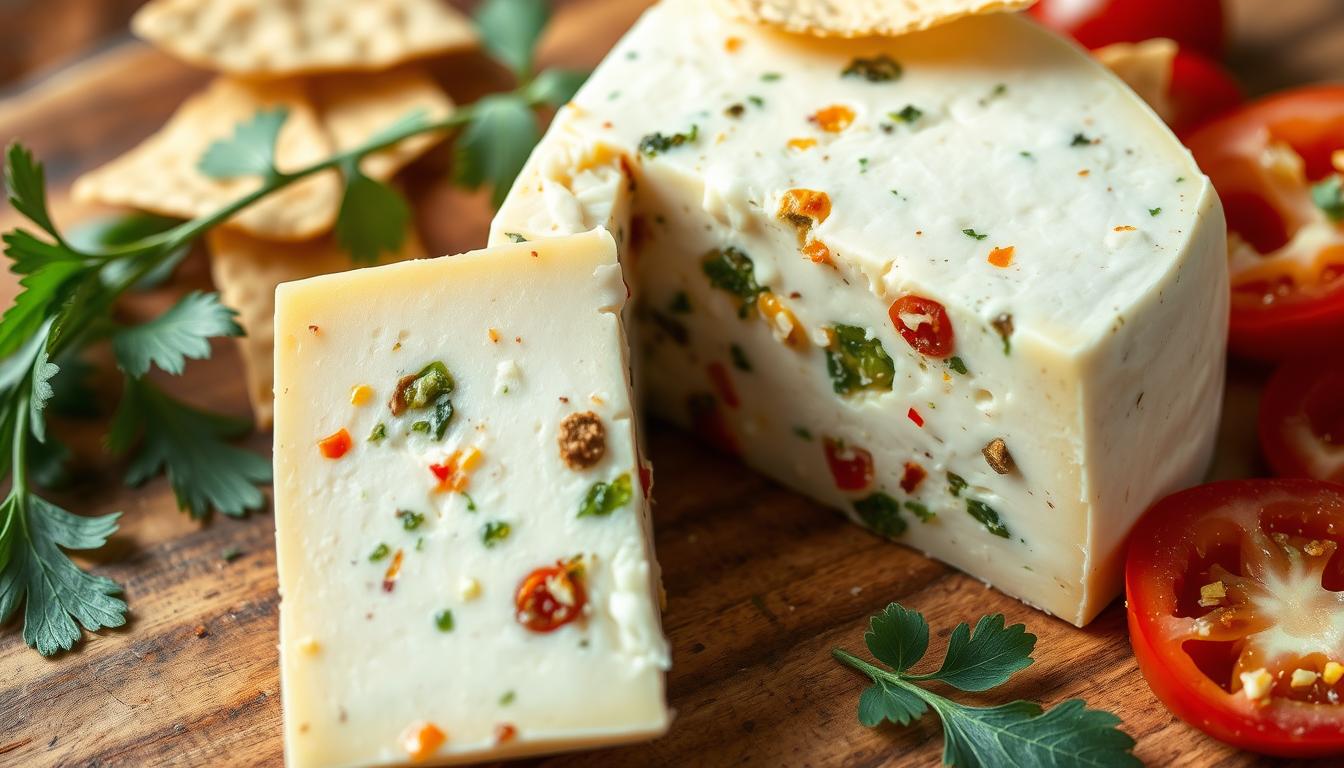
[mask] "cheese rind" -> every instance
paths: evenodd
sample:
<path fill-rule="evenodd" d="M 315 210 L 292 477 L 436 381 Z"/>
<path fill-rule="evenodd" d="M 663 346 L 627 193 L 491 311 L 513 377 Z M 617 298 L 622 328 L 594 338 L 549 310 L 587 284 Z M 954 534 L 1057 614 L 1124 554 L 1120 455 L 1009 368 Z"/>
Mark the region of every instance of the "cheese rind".
<path fill-rule="evenodd" d="M 1118 593 L 1123 536 L 1149 502 L 1201 478 L 1211 455 L 1222 395 L 1228 296 L 1224 222 L 1213 188 L 1169 131 L 1132 92 L 1083 52 L 1023 19 L 1005 16 L 970 19 L 894 40 L 828 41 L 781 35 L 722 20 L 701 0 L 663 0 L 618 44 L 544 138 L 527 166 L 549 178 L 563 178 L 579 147 L 605 146 L 621 151 L 633 188 L 631 241 L 622 258 L 637 287 L 643 393 L 662 416 L 703 431 L 767 474 L 895 539 L 921 549 L 1075 624 L 1085 624 Z M 888 314 L 899 298 L 927 298 L 944 307 L 956 340 L 948 356 L 926 354 L 904 338 L 896 322 L 915 328 L 928 318 Z M 508 198 L 493 227 L 496 233 L 524 223 L 538 235 L 583 226 L 524 183 Z M 857 60 L 883 63 L 877 79 L 846 76 Z M 1012 458 L 1011 468 L 987 454 L 996 441 Z M 579 209 L 596 215 L 606 206 L 590 201 Z"/>
<path fill-rule="evenodd" d="M 277 544 L 281 602 L 281 650 L 287 763 L 292 766 L 399 765 L 412 760 L 406 744 L 437 741 L 408 738 L 425 723 L 447 738 L 420 763 L 443 764 L 491 760 L 649 738 L 665 731 L 669 720 L 662 687 L 669 653 L 659 625 L 648 503 L 642 486 L 620 314 L 626 295 L 610 234 L 600 230 L 575 236 L 283 283 L 277 291 L 275 456 Z M 518 616 L 514 594 L 532 571 L 559 563 L 579 568 L 588 606 L 579 619 L 546 633 L 529 630 Z M 453 414 L 439 440 L 429 409 L 393 411 L 389 404 L 400 382 L 441 361 L 451 377 Z M 563 420 L 576 412 L 601 425 L 601 451 L 587 453 L 583 467 L 565 462 L 559 437 Z M 627 490 L 597 514 L 580 514 L 595 485 L 619 483 Z M 352 448 L 336 458 L 324 458 L 317 441 L 342 430 L 352 437 Z M 575 592 L 562 584 L 547 588 L 563 602 Z M 351 397 L 360 386 L 373 389 L 373 397 Z"/>

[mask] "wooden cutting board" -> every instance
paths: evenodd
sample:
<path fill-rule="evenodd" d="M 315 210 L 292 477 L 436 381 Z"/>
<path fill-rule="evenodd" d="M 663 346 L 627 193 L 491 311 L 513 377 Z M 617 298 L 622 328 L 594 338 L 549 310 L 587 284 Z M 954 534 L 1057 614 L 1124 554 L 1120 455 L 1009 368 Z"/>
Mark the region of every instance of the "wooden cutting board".
<path fill-rule="evenodd" d="M 931 656 L 937 658 L 953 625 L 999 611 L 1039 636 L 1035 663 L 1001 690 L 962 698 L 987 705 L 1024 697 L 1050 705 L 1075 696 L 1121 715 L 1143 761 L 1151 765 L 1236 766 L 1256 764 L 1255 758 L 1213 742 L 1175 719 L 1155 700 L 1135 667 L 1118 603 L 1083 631 L 1044 615 L 908 549 L 885 543 L 664 425 L 651 425 L 650 451 L 657 468 L 655 522 L 668 599 L 664 620 L 675 658 L 668 685 L 677 718 L 668 736 L 649 745 L 544 760 L 555 766 L 826 766 L 937 765 L 942 733 L 932 716 L 909 728 L 861 728 L 854 713 L 864 681 L 831 660 L 830 648 L 861 649 L 867 618 L 893 600 L 924 611 L 935 631 Z M 89 636 L 76 652 L 46 660 L 24 646 L 12 624 L 0 632 L 0 766 L 280 765 L 282 758 L 277 653 L 277 602 L 271 515 L 196 523 L 177 510 L 165 481 L 131 491 L 119 483 L 121 469 L 98 452 L 102 422 L 58 424 L 80 454 L 76 485 L 57 500 L 84 514 L 124 511 L 120 533 L 84 563 L 124 584 L 131 611 L 126 627 Z M 46 161 L 58 220 L 69 224 L 90 213 L 65 197 L 75 175 L 119 154 L 153 131 L 207 76 L 128 39 L 0 103 L 0 140 L 23 139 Z M 1239 0 L 1233 3 L 1238 34 L 1232 60 L 1254 91 L 1338 77 L 1344 70 L 1344 14 L 1336 0 Z M 490 212 L 484 196 L 456 191 L 443 182 L 448 153 L 440 151 L 406 179 L 431 253 L 458 252 L 483 244 Z M 563 4 L 543 47 L 546 63 L 592 67 L 647 3 L 634 0 L 571 0 Z M 1251 424 L 1261 371 L 1234 369 L 1218 477 L 1259 473 Z M 245 415 L 246 401 L 233 347 L 222 343 L 211 361 L 193 364 L 171 387 L 203 405 Z M 460 102 L 505 85 L 500 72 L 475 55 L 436 62 L 437 73 Z M 129 299 L 123 310 L 131 318 L 161 311 L 185 289 L 209 284 L 200 255 L 185 264 L 173 286 Z M 255 451 L 268 451 L 269 434 L 249 439 Z M 0 230 L 17 222 L 13 210 L 1 209 Z M 105 405 L 115 403 L 116 382 L 105 384 Z M 6 307 L 15 291 L 11 280 L 0 288 Z M 236 546 L 243 556 L 227 563 L 220 554 Z"/>

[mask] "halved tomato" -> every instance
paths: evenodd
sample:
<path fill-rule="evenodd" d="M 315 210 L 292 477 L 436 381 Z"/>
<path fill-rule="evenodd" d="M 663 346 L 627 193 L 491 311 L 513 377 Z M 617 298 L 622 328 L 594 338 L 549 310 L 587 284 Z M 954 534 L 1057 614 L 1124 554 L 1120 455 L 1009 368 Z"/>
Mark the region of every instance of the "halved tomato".
<path fill-rule="evenodd" d="M 1344 754 L 1344 560 L 1338 549 L 1344 540 L 1344 486 L 1310 480 L 1274 479 L 1217 482 L 1178 493 L 1158 502 L 1142 519 L 1131 537 L 1126 564 L 1126 586 L 1130 639 L 1142 673 L 1159 699 L 1177 716 L 1214 737 L 1238 747 L 1267 754 L 1299 757 Z"/>
<path fill-rule="evenodd" d="M 1258 359 L 1281 360 L 1344 351 L 1344 186 L 1344 86 L 1312 86 L 1271 96 L 1212 122 L 1188 136 L 1185 141 L 1221 196 L 1229 227 L 1229 253 L 1233 288 L 1230 347 L 1235 354 Z"/>
<path fill-rule="evenodd" d="M 1322 364 L 1302 362 L 1283 366 L 1274 374 L 1263 394 L 1259 415 L 1259 436 L 1262 449 L 1276 475 L 1287 477 L 1305 477 L 1344 483 L 1344 360 Z"/>
<path fill-rule="evenodd" d="M 1195 51 L 1216 60 L 1221 58 L 1224 45 L 1224 14 L 1221 0 L 1042 0 L 1030 9 L 1030 13 L 1045 25 L 1073 37 L 1090 50 L 1119 42 L 1138 42 L 1159 37 L 1174 39 L 1182 48 Z"/>

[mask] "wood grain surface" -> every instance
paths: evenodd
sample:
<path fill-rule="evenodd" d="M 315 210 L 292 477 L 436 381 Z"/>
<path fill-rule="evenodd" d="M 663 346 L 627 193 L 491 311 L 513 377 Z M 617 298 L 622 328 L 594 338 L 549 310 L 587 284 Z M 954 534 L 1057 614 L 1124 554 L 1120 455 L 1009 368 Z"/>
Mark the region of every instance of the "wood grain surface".
<path fill-rule="evenodd" d="M 938 764 L 942 732 L 932 717 L 906 729 L 860 727 L 854 713 L 864 681 L 830 660 L 831 647 L 860 650 L 867 618 L 894 599 L 925 612 L 934 629 L 934 659 L 953 625 L 998 610 L 1039 636 L 1035 664 L 1002 689 L 964 699 L 995 704 L 1020 696 L 1050 705 L 1075 696 L 1121 715 L 1143 761 L 1154 766 L 1247 766 L 1262 762 L 1212 741 L 1171 717 L 1152 696 L 1134 665 L 1118 603 L 1084 631 L 1049 618 L 911 550 L 885 543 L 663 425 L 651 425 L 650 450 L 658 471 L 655 512 L 657 547 L 669 598 L 664 620 L 674 651 L 668 691 L 678 716 L 669 735 L 648 745 L 540 760 L 554 766 L 921 766 Z M 13 623 L 0 631 L 0 766 L 280 765 L 282 758 L 276 641 L 277 604 L 271 515 L 195 523 L 178 511 L 163 480 L 132 491 L 119 484 L 122 468 L 99 454 L 100 422 L 57 424 L 78 448 L 77 484 L 56 498 L 83 514 L 123 511 L 122 528 L 105 549 L 82 561 L 123 584 L 132 610 L 126 627 L 89 636 L 76 652 L 46 660 L 24 646 Z M 57 218 L 66 224 L 92 213 L 65 198 L 74 175 L 121 153 L 156 128 L 207 76 L 130 40 L 75 63 L 0 102 L 0 141 L 23 139 L 48 163 Z M 1344 76 L 1344 6 L 1336 0 L 1235 0 L 1232 63 L 1253 92 Z M 490 213 L 485 197 L 452 189 L 444 182 L 448 153 L 439 150 L 407 178 L 431 252 L 458 252 L 483 244 Z M 636 0 L 572 0 L 563 3 L 543 48 L 545 62 L 592 66 L 647 4 Z M 1260 472 L 1249 425 L 1261 372 L 1234 369 L 1219 476 Z M 196 402 L 243 415 L 247 405 L 231 344 L 169 385 Z M 502 73 L 476 56 L 462 56 L 435 63 L 437 73 L 460 102 L 505 84 Z M 171 286 L 129 299 L 121 311 L 132 317 L 160 311 L 185 289 L 208 285 L 208 272 L 200 256 L 189 260 Z M 11 280 L 0 285 L 0 304 L 7 306 L 15 291 Z M 115 380 L 101 391 L 105 406 L 116 403 Z M 255 451 L 268 451 L 268 433 L 248 440 Z M 2 209 L 0 230 L 16 223 L 14 211 Z M 227 546 L 244 553 L 231 563 L 220 556 Z"/>

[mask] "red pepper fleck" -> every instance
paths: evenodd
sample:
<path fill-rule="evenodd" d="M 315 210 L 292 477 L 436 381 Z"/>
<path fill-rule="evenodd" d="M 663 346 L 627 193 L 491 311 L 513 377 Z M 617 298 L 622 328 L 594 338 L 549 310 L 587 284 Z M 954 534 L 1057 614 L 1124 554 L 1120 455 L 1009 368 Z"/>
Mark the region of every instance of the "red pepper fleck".
<path fill-rule="evenodd" d="M 914 422 L 917 426 L 922 428 L 924 425 L 924 420 L 914 407 L 909 409 L 908 414 L 907 414 L 911 421 Z"/>
<path fill-rule="evenodd" d="M 727 369 L 721 362 L 713 362 L 708 365 L 708 375 L 713 386 L 720 398 L 731 408 L 736 409 L 740 407 L 740 400 L 736 392 Z"/>
<path fill-rule="evenodd" d="M 644 497 L 649 498 L 653 482 L 653 473 L 651 465 L 640 463 L 639 470 L 639 478 Z"/>
<path fill-rule="evenodd" d="M 951 321 L 945 308 L 938 302 L 915 295 L 906 295 L 896 300 L 889 309 L 889 316 L 897 331 L 908 344 L 918 352 L 930 357 L 942 359 L 951 355 L 954 348 L 954 333 Z M 911 316 L 921 318 L 915 327 L 908 326 L 903 316 Z"/>
<path fill-rule="evenodd" d="M 321 453 L 326 459 L 340 459 L 353 447 L 353 441 L 347 429 L 343 428 L 337 432 L 319 441 L 318 446 Z"/>
<path fill-rule="evenodd" d="M 386 571 L 382 585 L 383 591 L 390 593 L 394 590 L 401 568 L 404 555 L 403 550 L 399 549 L 394 553 L 392 561 Z"/>
<path fill-rule="evenodd" d="M 557 563 L 553 566 L 541 567 L 528 574 L 520 584 L 515 594 L 516 620 L 526 628 L 537 633 L 548 633 L 576 620 L 581 616 L 587 603 L 587 596 L 582 581 L 582 568 L 575 564 Z"/>
<path fill-rule="evenodd" d="M 900 483 L 900 487 L 907 493 L 914 493 L 921 483 L 927 477 L 927 473 L 922 466 L 914 462 L 906 462 Z"/>
<path fill-rule="evenodd" d="M 873 458 L 871 452 L 856 446 L 848 446 L 841 441 L 828 437 L 823 440 L 825 456 L 831 473 L 838 489 L 848 491 L 861 491 L 871 487 L 875 474 Z"/>
<path fill-rule="evenodd" d="M 517 730 L 515 726 L 509 723 L 501 723 L 496 725 L 494 733 L 496 744 L 503 744 L 511 741 L 517 736 Z"/>

